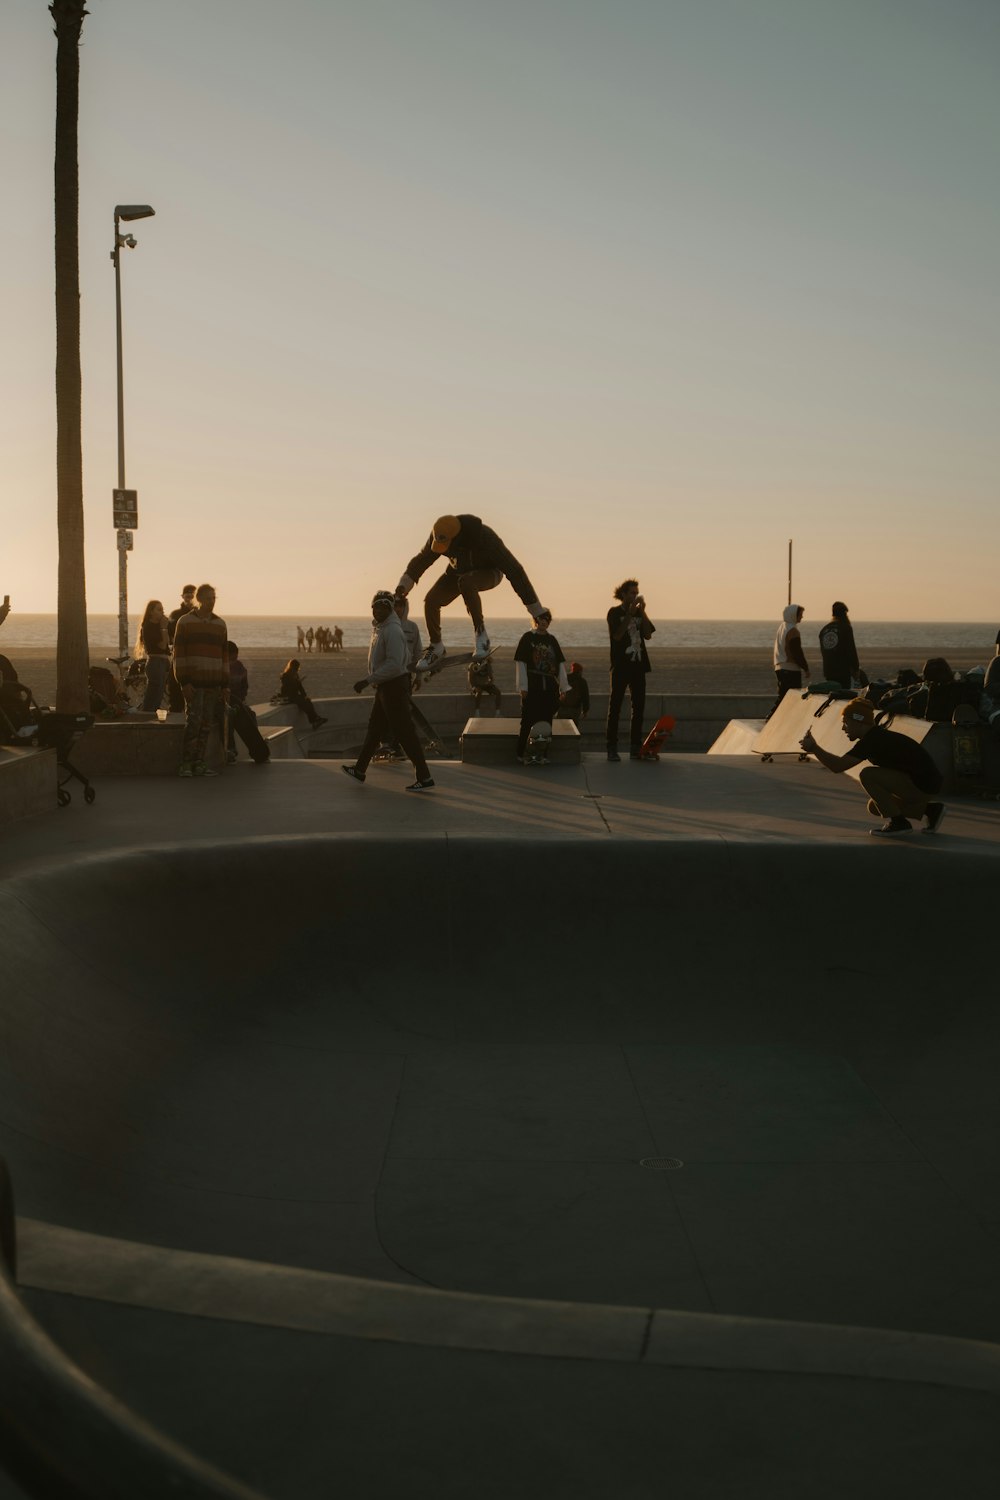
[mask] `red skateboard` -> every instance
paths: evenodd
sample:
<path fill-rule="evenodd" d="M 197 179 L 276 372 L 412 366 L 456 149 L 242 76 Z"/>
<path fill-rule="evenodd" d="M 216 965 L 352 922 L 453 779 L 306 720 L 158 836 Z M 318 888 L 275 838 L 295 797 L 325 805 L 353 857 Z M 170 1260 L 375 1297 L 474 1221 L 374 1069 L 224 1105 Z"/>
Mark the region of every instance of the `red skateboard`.
<path fill-rule="evenodd" d="M 676 720 L 672 715 L 666 715 L 659 718 L 648 733 L 640 748 L 639 758 L 643 760 L 658 760 L 660 750 L 675 728 Z"/>

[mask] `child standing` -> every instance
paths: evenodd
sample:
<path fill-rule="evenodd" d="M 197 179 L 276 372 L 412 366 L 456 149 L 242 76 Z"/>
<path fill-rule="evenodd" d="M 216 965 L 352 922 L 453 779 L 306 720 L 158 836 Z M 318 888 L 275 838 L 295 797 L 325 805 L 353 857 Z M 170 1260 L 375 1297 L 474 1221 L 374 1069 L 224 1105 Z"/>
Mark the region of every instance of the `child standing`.
<path fill-rule="evenodd" d="M 543 721 L 551 722 L 557 715 L 560 698 L 568 686 L 564 655 L 557 639 L 548 631 L 552 618 L 551 611 L 539 606 L 539 612 L 533 616 L 534 627 L 521 637 L 515 652 L 515 686 L 521 697 L 521 714 L 517 750 L 517 760 L 523 760 L 532 723 Z"/>

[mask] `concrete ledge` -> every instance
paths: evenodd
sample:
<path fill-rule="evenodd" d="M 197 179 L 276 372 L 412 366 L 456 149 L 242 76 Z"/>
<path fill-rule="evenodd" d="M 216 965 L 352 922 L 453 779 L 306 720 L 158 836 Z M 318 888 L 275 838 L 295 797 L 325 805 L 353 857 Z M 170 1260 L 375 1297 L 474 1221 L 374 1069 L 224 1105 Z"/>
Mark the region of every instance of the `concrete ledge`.
<path fill-rule="evenodd" d="M 669 713 L 676 719 L 676 727 L 665 748 L 668 753 L 705 753 L 732 719 L 762 720 L 774 701 L 770 695 L 650 694 L 645 703 L 644 724 L 647 732 L 657 718 Z M 304 715 L 292 705 L 254 704 L 262 730 L 267 723 L 292 727 L 306 755 L 331 756 L 354 754 L 363 740 L 371 709 L 372 694 L 368 692 L 344 698 L 315 700 L 316 710 L 329 721 L 320 729 L 312 732 Z M 424 690 L 415 694 L 414 701 L 443 740 L 456 747 L 471 713 L 472 699 L 468 693 L 436 694 Z M 604 750 L 608 697 L 606 693 L 591 694 L 590 715 L 579 724 L 581 750 Z M 513 691 L 505 691 L 502 706 L 509 720 L 520 705 Z M 620 724 L 620 743 L 626 743 L 628 735 L 629 705 L 626 699 Z M 491 700 L 483 706 L 488 723 L 492 708 Z"/>
<path fill-rule="evenodd" d="M 50 811 L 56 807 L 57 769 L 55 749 L 11 748 L 0 749 L 0 828 L 37 813 Z"/>
<path fill-rule="evenodd" d="M 511 764 L 515 761 L 517 739 L 520 727 L 520 718 L 468 718 L 460 739 L 463 762 L 475 764 Z M 549 754 L 550 763 L 560 765 L 580 764 L 580 733 L 572 720 L 557 720 L 552 723 L 553 738 Z"/>
<path fill-rule="evenodd" d="M 180 763 L 185 721 L 181 715 L 171 715 L 166 719 L 145 718 L 95 722 L 91 730 L 73 747 L 71 759 L 81 774 L 95 779 L 105 776 L 159 776 L 176 775 Z M 206 763 L 217 768 L 224 764 L 221 737 L 214 729 L 209 739 Z"/>
<path fill-rule="evenodd" d="M 185 1315 L 345 1337 L 536 1356 L 760 1372 L 829 1375 L 935 1385 L 1000 1394 L 1000 1347 L 988 1342 L 902 1331 L 599 1304 L 483 1295 L 404 1285 L 115 1239 L 22 1217 L 18 1222 L 20 1286 Z"/>

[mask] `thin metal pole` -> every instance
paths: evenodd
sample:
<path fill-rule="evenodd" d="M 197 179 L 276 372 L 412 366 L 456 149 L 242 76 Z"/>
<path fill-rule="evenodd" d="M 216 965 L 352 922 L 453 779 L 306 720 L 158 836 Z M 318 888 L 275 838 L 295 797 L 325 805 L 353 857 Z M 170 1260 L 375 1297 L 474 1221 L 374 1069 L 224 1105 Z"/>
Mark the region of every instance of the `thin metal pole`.
<path fill-rule="evenodd" d="M 788 597 L 787 602 L 789 606 L 792 602 L 792 562 L 793 540 L 789 538 L 788 547 Z"/>
<path fill-rule="evenodd" d="M 118 485 L 119 491 L 125 488 L 124 408 L 123 389 L 123 358 L 119 220 L 116 214 L 113 257 L 115 273 L 116 315 L 117 395 Z M 123 544 L 123 538 L 116 533 L 118 544 L 118 644 L 119 656 L 128 652 L 127 570 L 127 552 Z"/>

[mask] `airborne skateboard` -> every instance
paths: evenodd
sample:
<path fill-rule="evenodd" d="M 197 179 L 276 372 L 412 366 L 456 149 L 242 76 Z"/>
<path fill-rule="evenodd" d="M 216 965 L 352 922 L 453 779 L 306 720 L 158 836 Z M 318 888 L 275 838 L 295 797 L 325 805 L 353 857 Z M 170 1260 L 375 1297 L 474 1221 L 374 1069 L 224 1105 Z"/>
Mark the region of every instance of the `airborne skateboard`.
<path fill-rule="evenodd" d="M 640 760 L 658 760 L 660 750 L 675 728 L 676 720 L 672 715 L 666 715 L 659 718 L 648 733 L 640 748 L 639 756 Z"/>
<path fill-rule="evenodd" d="M 548 721 L 539 721 L 531 726 L 524 759 L 525 765 L 547 765 L 549 761 L 549 752 L 552 740 L 552 724 Z"/>
<path fill-rule="evenodd" d="M 440 657 L 429 667 L 417 672 L 416 677 L 418 682 L 423 683 L 429 680 L 443 670 L 459 665 L 467 667 L 473 660 L 484 662 L 491 661 L 493 654 L 493 649 L 484 656 L 477 656 L 475 652 L 462 652 L 454 654 L 446 653 Z"/>

